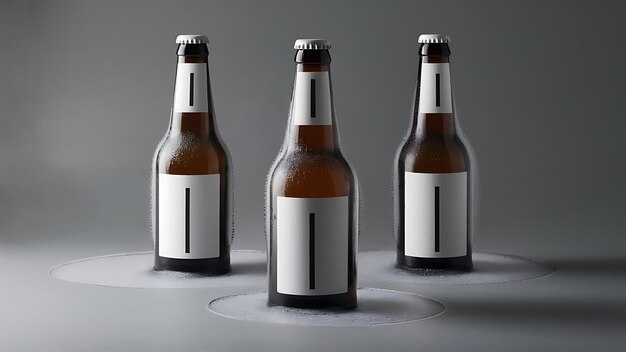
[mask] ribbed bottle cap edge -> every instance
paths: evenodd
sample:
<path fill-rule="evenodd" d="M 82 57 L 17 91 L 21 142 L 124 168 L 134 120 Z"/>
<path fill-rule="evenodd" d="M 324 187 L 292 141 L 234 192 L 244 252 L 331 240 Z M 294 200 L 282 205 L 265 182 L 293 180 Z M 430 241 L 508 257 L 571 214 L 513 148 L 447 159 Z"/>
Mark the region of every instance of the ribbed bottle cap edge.
<path fill-rule="evenodd" d="M 330 49 L 332 46 L 329 40 L 323 39 L 297 39 L 294 44 L 294 49 L 301 50 L 323 50 Z"/>
<path fill-rule="evenodd" d="M 418 39 L 418 43 L 422 44 L 435 43 L 450 43 L 451 41 L 450 37 L 448 35 L 442 34 L 421 34 Z"/>
<path fill-rule="evenodd" d="M 179 44 L 208 44 L 208 38 L 204 35 L 178 35 L 176 38 L 176 43 Z"/>

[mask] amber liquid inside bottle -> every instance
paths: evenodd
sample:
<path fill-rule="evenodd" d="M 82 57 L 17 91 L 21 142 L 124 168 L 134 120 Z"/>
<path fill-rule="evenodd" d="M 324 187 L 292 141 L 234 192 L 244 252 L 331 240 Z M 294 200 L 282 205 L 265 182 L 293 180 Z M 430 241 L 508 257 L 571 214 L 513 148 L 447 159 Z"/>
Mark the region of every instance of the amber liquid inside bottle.
<path fill-rule="evenodd" d="M 425 89 L 439 89 L 441 75 L 437 74 L 436 87 L 418 87 L 415 103 L 416 107 L 410 132 L 397 154 L 394 182 L 395 190 L 395 218 L 397 245 L 397 266 L 408 269 L 427 269 L 470 270 L 472 266 L 471 233 L 471 196 L 469 155 L 466 148 L 456 132 L 455 119 L 453 111 L 444 113 L 430 112 L 421 112 L 427 108 L 417 107 L 420 100 L 420 94 L 426 94 Z M 465 202 L 465 204 L 446 204 L 449 207 L 465 206 L 463 213 L 456 212 L 456 218 L 447 217 L 439 212 L 445 199 L 439 193 L 447 190 L 434 181 L 435 193 L 421 191 L 412 195 L 423 198 L 417 202 L 407 199 L 407 178 L 412 173 L 427 177 L 436 177 L 450 175 L 465 175 L 467 184 L 457 188 L 453 191 L 467 194 L 449 194 L 450 202 Z M 422 78 L 424 64 L 448 64 L 450 52 L 447 44 L 423 44 L 420 53 L 420 76 L 417 81 L 425 82 Z M 414 216 L 424 220 L 423 214 L 412 213 L 406 209 L 410 201 L 421 205 L 409 209 L 431 210 L 420 204 L 429 204 L 431 197 L 434 210 L 425 218 L 429 221 L 433 213 L 435 224 L 429 227 L 418 223 L 416 227 L 425 230 L 407 233 L 407 222 Z M 440 232 L 449 222 L 459 225 L 447 233 L 456 237 L 456 243 L 448 244 L 465 250 L 449 251 L 457 254 L 450 256 L 438 254 L 445 250 L 446 240 Z M 431 246 L 434 241 L 434 247 L 421 251 L 429 255 L 407 255 L 408 236 L 434 236 L 426 241 L 422 238 L 412 242 Z M 439 103 L 439 91 L 434 99 Z"/>
<path fill-rule="evenodd" d="M 294 91 L 294 100 L 285 143 L 268 176 L 266 214 L 269 255 L 268 260 L 269 283 L 268 304 L 304 308 L 328 308 L 332 307 L 351 308 L 356 306 L 356 265 L 358 209 L 357 202 L 356 179 L 350 166 L 340 151 L 334 114 L 331 100 L 329 124 L 317 125 L 307 125 L 297 124 L 297 105 L 298 93 Z M 311 218 L 304 217 L 300 221 L 308 224 L 293 224 L 296 220 L 286 219 L 288 209 L 279 214 L 279 203 L 281 199 L 307 203 L 312 198 L 325 202 L 330 201 L 331 206 L 345 198 L 345 211 L 340 219 L 332 219 L 333 214 L 316 214 L 310 209 Z M 297 73 L 329 73 L 330 56 L 327 50 L 301 50 L 296 55 Z M 332 235 L 340 237 L 336 241 L 348 245 L 335 256 L 331 253 L 337 248 L 324 246 L 335 241 L 328 238 L 330 232 L 324 233 L 325 228 L 334 231 L 327 223 L 332 222 L 344 224 L 341 231 Z M 291 269 L 289 263 L 280 263 L 291 259 L 295 266 L 305 268 L 294 273 L 281 284 L 279 276 Z M 323 267 L 324 261 L 332 261 L 341 256 L 335 270 Z M 311 240 L 313 215 L 318 216 L 315 241 Z M 332 290 L 331 286 L 342 288 L 340 293 L 324 294 L 325 286 Z M 338 271 L 344 274 L 335 277 L 333 284 L 323 274 L 336 275 Z M 280 234 L 280 221 L 290 222 Z M 291 229 L 301 225 L 304 230 L 300 233 Z M 303 282 L 304 288 L 297 287 L 294 281 Z M 303 252 L 297 252 L 297 247 L 308 246 Z M 327 87 L 317 87 L 323 90 L 327 88 L 330 97 L 330 81 Z M 331 217 L 324 224 L 324 216 Z M 300 242 L 294 239 L 302 235 Z M 281 293 L 281 285 L 286 287 Z M 324 212 L 324 206 L 319 211 Z"/>
<path fill-rule="evenodd" d="M 179 69 L 181 64 L 200 64 L 206 66 L 206 87 L 198 87 L 199 92 L 206 88 L 206 96 L 194 96 L 192 87 L 188 104 L 199 104 L 201 99 L 206 99 L 206 111 L 194 112 L 176 112 L 176 105 L 172 112 L 170 126 L 155 155 L 153 165 L 153 230 L 155 245 L 154 270 L 170 270 L 211 275 L 223 274 L 230 271 L 230 244 L 232 237 L 232 194 L 231 163 L 229 153 L 221 139 L 216 126 L 208 74 L 208 50 L 205 44 L 184 44 L 179 46 L 178 55 Z M 214 204 L 219 204 L 219 209 L 192 209 L 195 218 L 214 215 L 210 230 L 203 230 L 200 236 L 220 238 L 208 247 L 215 246 L 220 248 L 205 248 L 201 250 L 215 253 L 209 258 L 177 258 L 162 255 L 163 233 L 162 219 L 163 211 L 160 206 L 172 206 L 176 209 L 186 206 L 183 204 L 163 204 L 163 184 L 163 180 L 166 175 L 193 176 L 214 175 L 219 176 L 218 189 L 211 195 L 220 199 L 205 200 Z M 189 232 L 189 216 L 186 212 L 187 224 L 175 224 L 175 232 L 168 235 L 178 241 L 189 241 Z M 187 253 L 193 253 L 196 243 L 185 243 Z M 205 197 L 205 194 L 196 194 L 192 188 L 187 197 Z M 188 201 L 186 205 L 196 204 Z M 196 76 L 196 82 L 201 80 Z M 197 240 L 206 246 L 205 242 Z"/>

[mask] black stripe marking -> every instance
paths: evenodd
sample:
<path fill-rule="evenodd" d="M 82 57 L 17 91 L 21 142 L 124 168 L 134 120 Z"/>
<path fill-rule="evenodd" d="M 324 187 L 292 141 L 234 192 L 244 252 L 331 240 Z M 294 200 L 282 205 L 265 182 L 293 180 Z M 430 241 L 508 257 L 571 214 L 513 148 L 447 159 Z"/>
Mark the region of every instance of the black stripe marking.
<path fill-rule="evenodd" d="M 310 83 L 310 112 L 311 118 L 315 118 L 316 116 L 316 80 L 311 78 Z"/>
<path fill-rule="evenodd" d="M 435 186 L 435 191 L 434 193 L 435 197 L 434 201 L 435 213 L 435 252 L 439 252 L 440 250 L 440 195 L 440 191 L 438 186 Z"/>
<path fill-rule="evenodd" d="M 189 102 L 189 106 L 194 106 L 194 73 L 190 73 L 190 87 Z"/>
<path fill-rule="evenodd" d="M 190 253 L 190 188 L 185 188 L 185 253 Z"/>
<path fill-rule="evenodd" d="M 436 74 L 436 106 L 439 107 L 440 107 L 440 74 Z"/>
<path fill-rule="evenodd" d="M 309 216 L 309 289 L 314 290 L 315 288 L 315 213 L 310 213 Z"/>

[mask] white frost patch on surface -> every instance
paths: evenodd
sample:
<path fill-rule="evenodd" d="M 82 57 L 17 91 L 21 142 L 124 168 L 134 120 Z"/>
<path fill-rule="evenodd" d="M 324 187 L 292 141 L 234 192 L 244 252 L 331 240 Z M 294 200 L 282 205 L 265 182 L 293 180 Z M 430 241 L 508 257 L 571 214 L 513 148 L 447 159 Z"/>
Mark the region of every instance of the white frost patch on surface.
<path fill-rule="evenodd" d="M 472 271 L 466 272 L 421 269 L 408 271 L 395 267 L 396 252 L 392 251 L 369 251 L 359 253 L 359 279 L 363 282 L 382 282 L 407 284 L 452 285 L 461 285 L 484 284 L 513 282 L 534 279 L 547 275 L 555 271 L 555 267 L 525 258 L 509 255 L 482 253 L 473 253 L 474 266 Z"/>
<path fill-rule="evenodd" d="M 153 252 L 140 252 L 102 256 L 83 259 L 62 264 L 52 269 L 50 274 L 58 279 L 78 283 L 105 286 L 135 288 L 201 288 L 243 286 L 255 286 L 266 285 L 266 253 L 261 251 L 241 250 L 231 251 L 231 273 L 220 276 L 206 276 L 197 274 L 169 271 L 153 271 L 153 264 L 154 256 Z"/>
<path fill-rule="evenodd" d="M 391 290 L 370 288 L 362 288 L 357 290 L 358 306 L 354 309 L 301 309 L 267 305 L 267 292 L 259 292 L 227 296 L 213 300 L 208 306 L 209 310 L 219 315 L 239 320 L 284 324 L 330 326 L 362 326 L 394 324 L 421 320 L 441 314 L 445 309 L 443 304 L 434 300 L 415 294 Z"/>

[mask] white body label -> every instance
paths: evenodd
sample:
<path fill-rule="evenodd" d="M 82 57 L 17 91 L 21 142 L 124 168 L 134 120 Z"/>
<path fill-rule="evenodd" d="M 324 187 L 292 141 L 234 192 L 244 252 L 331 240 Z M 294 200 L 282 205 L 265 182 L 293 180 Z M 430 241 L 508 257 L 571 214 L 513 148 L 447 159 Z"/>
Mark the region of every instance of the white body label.
<path fill-rule="evenodd" d="M 159 256 L 171 258 L 184 259 L 218 258 L 220 254 L 220 174 L 198 175 L 174 175 L 160 173 L 158 181 L 158 244 Z"/>
<path fill-rule="evenodd" d="M 294 125 L 332 125 L 332 113 L 330 83 L 329 72 L 297 72 L 293 96 L 292 112 Z"/>
<path fill-rule="evenodd" d="M 467 193 L 467 172 L 449 173 L 419 173 L 405 172 L 405 210 L 404 215 L 405 255 L 413 257 L 434 258 L 458 257 L 467 255 L 468 198 Z"/>
<path fill-rule="evenodd" d="M 304 198 L 278 197 L 277 202 L 277 291 L 282 294 L 299 295 L 324 295 L 345 293 L 348 289 L 348 247 L 350 234 L 349 229 L 349 221 L 348 196 L 327 198 Z"/>
<path fill-rule="evenodd" d="M 207 63 L 178 63 L 177 67 L 175 87 L 174 98 L 173 112 L 208 112 L 208 82 Z"/>
<path fill-rule="evenodd" d="M 422 63 L 421 67 L 419 100 L 418 113 L 453 113 L 452 102 L 452 97 L 450 77 L 450 70 L 449 63 Z"/>

